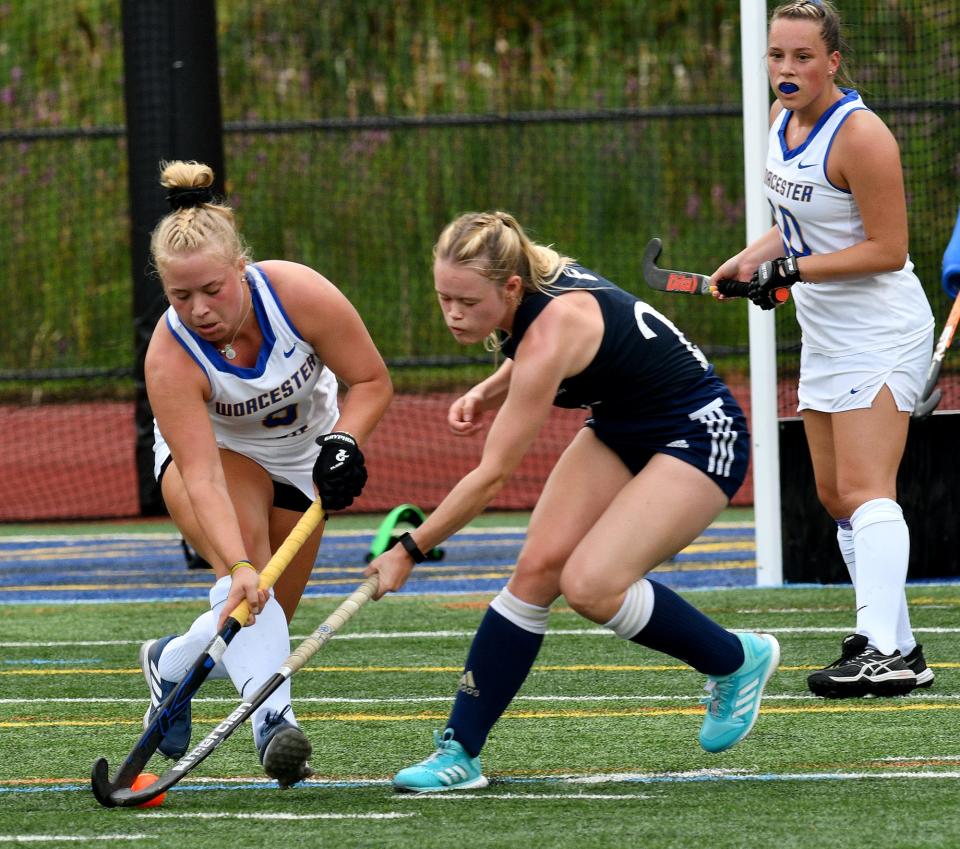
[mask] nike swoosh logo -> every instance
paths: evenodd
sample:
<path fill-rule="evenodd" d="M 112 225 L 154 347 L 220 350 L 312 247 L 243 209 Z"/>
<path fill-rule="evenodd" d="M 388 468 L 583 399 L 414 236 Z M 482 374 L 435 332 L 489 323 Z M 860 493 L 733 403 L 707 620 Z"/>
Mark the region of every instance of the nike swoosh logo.
<path fill-rule="evenodd" d="M 290 357 L 294 354 L 296 350 L 296 346 L 294 346 L 288 351 L 284 351 L 283 354 L 285 358 L 289 358 Z"/>
<path fill-rule="evenodd" d="M 812 167 L 814 167 L 819 163 L 812 163 L 806 164 L 802 162 L 798 162 L 798 168 L 800 169 L 804 169 Z"/>
<path fill-rule="evenodd" d="M 857 608 L 855 612 L 858 613 L 862 610 L 869 606 L 865 604 Z"/>
<path fill-rule="evenodd" d="M 861 390 L 859 389 L 851 389 L 850 392 L 850 394 L 856 394 Z"/>

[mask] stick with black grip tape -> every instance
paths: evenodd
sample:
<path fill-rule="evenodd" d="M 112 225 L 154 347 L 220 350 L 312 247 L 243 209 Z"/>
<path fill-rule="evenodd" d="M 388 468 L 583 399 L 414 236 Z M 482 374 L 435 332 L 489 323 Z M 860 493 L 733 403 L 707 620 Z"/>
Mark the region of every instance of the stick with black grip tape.
<path fill-rule="evenodd" d="M 670 270 L 661 268 L 656 264 L 662 250 L 662 240 L 654 237 L 648 242 L 643 255 L 642 267 L 644 279 L 649 287 L 659 291 L 684 294 L 711 295 L 714 287 L 709 276 L 695 272 Z M 715 287 L 717 292 L 727 298 L 748 297 L 750 281 L 721 280 L 716 282 Z M 790 292 L 786 289 L 777 289 L 775 297 L 782 302 L 788 299 Z"/>

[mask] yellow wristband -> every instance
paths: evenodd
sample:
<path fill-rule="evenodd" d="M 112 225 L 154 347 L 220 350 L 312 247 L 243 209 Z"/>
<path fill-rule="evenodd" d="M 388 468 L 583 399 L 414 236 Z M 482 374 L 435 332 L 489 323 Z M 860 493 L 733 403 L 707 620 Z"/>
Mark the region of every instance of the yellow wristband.
<path fill-rule="evenodd" d="M 256 571 L 255 567 L 253 565 L 250 561 L 246 560 L 242 560 L 235 563 L 229 570 L 232 576 L 238 568 L 243 567 L 247 567 Z"/>

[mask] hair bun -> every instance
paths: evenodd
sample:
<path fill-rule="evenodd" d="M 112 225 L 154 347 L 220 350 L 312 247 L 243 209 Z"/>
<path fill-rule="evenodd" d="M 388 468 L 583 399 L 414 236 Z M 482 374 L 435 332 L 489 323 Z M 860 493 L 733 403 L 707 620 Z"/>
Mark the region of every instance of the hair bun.
<path fill-rule="evenodd" d="M 175 187 L 168 190 L 166 198 L 172 209 L 176 210 L 187 208 L 196 207 L 206 203 L 211 203 L 214 199 L 213 190 L 208 186 L 203 187 Z"/>

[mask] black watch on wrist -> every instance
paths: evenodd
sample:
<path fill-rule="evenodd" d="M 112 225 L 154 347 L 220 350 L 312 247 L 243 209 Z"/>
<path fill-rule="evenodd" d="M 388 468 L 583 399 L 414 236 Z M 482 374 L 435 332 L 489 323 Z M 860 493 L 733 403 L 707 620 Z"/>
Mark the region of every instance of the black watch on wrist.
<path fill-rule="evenodd" d="M 422 563 L 426 560 L 426 556 L 417 545 L 409 532 L 400 535 L 398 541 L 412 558 L 416 564 Z"/>

